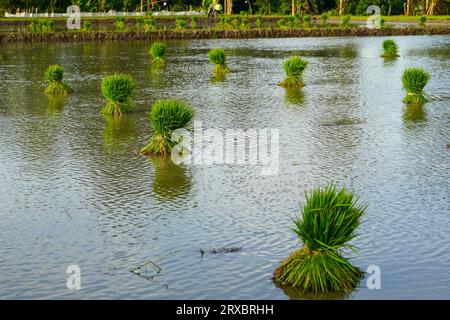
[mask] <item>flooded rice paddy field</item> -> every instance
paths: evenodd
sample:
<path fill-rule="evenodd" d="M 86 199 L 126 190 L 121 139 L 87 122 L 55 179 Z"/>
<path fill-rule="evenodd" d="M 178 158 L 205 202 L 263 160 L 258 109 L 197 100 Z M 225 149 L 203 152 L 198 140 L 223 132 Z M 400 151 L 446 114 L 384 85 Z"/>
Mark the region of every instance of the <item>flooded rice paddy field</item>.
<path fill-rule="evenodd" d="M 168 43 L 168 61 L 163 69 L 152 68 L 147 54 L 150 42 L 126 42 L 59 44 L 2 44 L 0 55 L 0 298 L 24 298 L 259 299 L 322 298 L 275 287 L 270 277 L 278 262 L 301 244 L 290 228 L 303 200 L 305 191 L 333 180 L 350 188 L 369 205 L 356 242 L 359 252 L 351 262 L 365 271 L 373 263 L 382 269 L 381 290 L 367 290 L 365 279 L 351 295 L 332 295 L 327 298 L 369 299 L 422 298 L 446 299 L 450 297 L 450 208 L 449 204 L 450 144 L 450 36 L 393 37 L 400 47 L 400 57 L 392 62 L 379 57 L 383 38 L 321 38 L 183 41 Z M 137 151 L 153 133 L 147 115 L 151 103 L 161 98 L 179 98 L 191 103 L 204 128 L 276 128 L 280 130 L 280 165 L 278 175 L 261 176 L 259 167 L 229 165 L 177 166 L 169 162 L 140 156 Z M 105 103 L 100 91 L 101 78 L 116 71 L 130 73 L 137 81 L 136 112 L 117 119 L 102 116 L 99 111 Z M 405 107 L 400 76 L 407 66 L 422 66 L 433 75 L 425 90 L 432 98 L 423 108 Z M 49 100 L 44 94 L 43 71 L 54 62 L 64 65 L 66 79 L 75 92 L 65 100 Z M 282 60 L 297 53 L 310 61 L 304 75 L 305 86 L 301 91 L 283 89 L 276 84 L 283 79 Z M 206 53 L 213 47 L 225 47 L 231 72 L 224 81 L 214 81 Z M 71 291 L 66 288 L 66 268 L 73 263 L 81 267 L 81 290 Z"/>

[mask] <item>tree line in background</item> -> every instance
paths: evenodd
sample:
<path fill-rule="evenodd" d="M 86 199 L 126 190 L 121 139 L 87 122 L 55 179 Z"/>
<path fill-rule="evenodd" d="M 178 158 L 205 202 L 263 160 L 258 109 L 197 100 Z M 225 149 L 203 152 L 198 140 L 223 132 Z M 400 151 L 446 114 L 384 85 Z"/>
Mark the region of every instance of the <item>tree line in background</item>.
<path fill-rule="evenodd" d="M 207 10 L 211 3 L 217 3 L 222 5 L 224 14 L 239 13 L 243 11 L 250 12 L 254 14 L 284 14 L 305 13 L 320 14 L 327 11 L 330 15 L 347 14 L 365 15 L 368 5 L 376 5 L 380 7 L 382 15 L 424 15 L 449 14 L 450 0 L 0 0 L 0 14 L 7 12 L 11 13 L 24 12 L 65 12 L 67 7 L 72 4 L 78 5 L 84 12 L 106 12 L 111 10 L 131 12 L 140 11 L 152 11 L 167 10 L 174 11 Z"/>

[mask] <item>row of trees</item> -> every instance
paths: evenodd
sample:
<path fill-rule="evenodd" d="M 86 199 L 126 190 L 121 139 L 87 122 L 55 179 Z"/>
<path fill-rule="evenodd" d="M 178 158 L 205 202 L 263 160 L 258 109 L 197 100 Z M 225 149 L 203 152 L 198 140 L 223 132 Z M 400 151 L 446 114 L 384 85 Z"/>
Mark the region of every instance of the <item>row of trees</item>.
<path fill-rule="evenodd" d="M 238 13 L 244 11 L 262 14 L 276 14 L 313 13 L 318 14 L 331 11 L 337 14 L 365 14 L 368 5 L 378 5 L 381 9 L 383 15 L 398 15 L 402 14 L 409 15 L 424 14 L 428 15 L 441 14 L 449 14 L 450 0 L 0 0 L 0 11 L 13 13 L 20 12 L 64 12 L 68 5 L 74 4 L 79 5 L 82 11 L 91 12 L 103 12 L 111 10 L 122 11 L 134 11 L 169 10 L 178 11 L 207 9 L 212 2 L 217 2 L 223 6 L 225 14 Z"/>

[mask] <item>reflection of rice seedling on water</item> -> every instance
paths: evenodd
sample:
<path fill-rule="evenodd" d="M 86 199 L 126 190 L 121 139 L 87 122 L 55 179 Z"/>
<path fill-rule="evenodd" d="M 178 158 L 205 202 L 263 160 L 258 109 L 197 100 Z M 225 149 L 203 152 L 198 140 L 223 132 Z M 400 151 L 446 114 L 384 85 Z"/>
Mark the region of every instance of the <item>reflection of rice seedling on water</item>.
<path fill-rule="evenodd" d="M 130 75 L 124 74 L 114 74 L 107 77 L 103 79 L 101 86 L 101 90 L 103 95 L 108 101 L 107 105 L 102 109 L 102 114 L 113 115 L 119 115 L 130 112 L 133 107 L 133 92 L 136 85 L 134 79 Z"/>
<path fill-rule="evenodd" d="M 194 112 L 190 106 L 183 101 L 175 100 L 158 100 L 152 107 L 150 113 L 150 118 L 155 132 L 148 144 L 141 149 L 142 154 L 151 156 L 153 155 L 157 156 L 162 155 L 160 156 L 170 155 L 173 147 L 179 142 L 177 141 L 172 141 L 171 137 L 174 130 L 186 127 L 193 117 L 194 116 Z"/>
<path fill-rule="evenodd" d="M 407 68 L 404 72 L 402 76 L 402 80 L 403 86 L 407 93 L 403 100 L 404 103 L 409 104 L 418 104 L 425 103 L 427 100 L 423 92 L 423 90 L 426 85 L 431 77 L 429 73 L 421 68 Z"/>
<path fill-rule="evenodd" d="M 48 84 L 46 90 L 45 88 L 45 93 L 49 95 L 65 95 L 70 93 L 74 91 L 67 85 L 67 84 L 63 82 L 64 72 L 64 67 L 55 64 L 48 67 L 45 73 L 45 78 Z"/>
<path fill-rule="evenodd" d="M 55 95 L 53 96 L 49 96 L 48 107 L 48 112 L 52 114 L 55 113 L 57 113 L 62 110 L 66 102 L 67 97 L 63 95 Z"/>
<path fill-rule="evenodd" d="M 286 74 L 286 78 L 281 82 L 279 84 L 280 86 L 293 88 L 296 87 L 300 87 L 304 86 L 302 79 L 302 75 L 305 69 L 308 64 L 308 62 L 297 56 L 293 56 L 283 62 L 283 67 Z"/>
<path fill-rule="evenodd" d="M 398 53 L 398 47 L 395 41 L 391 39 L 386 39 L 388 40 L 383 41 L 382 45 L 383 49 L 383 53 L 382 53 L 381 57 L 390 58 L 395 58 L 399 56 Z"/>
<path fill-rule="evenodd" d="M 154 193 L 164 200 L 176 200 L 188 194 L 192 184 L 191 177 L 188 170 L 185 167 L 174 164 L 170 158 L 164 157 L 151 157 L 150 160 L 153 163 L 155 171 L 152 189 Z"/>
<path fill-rule="evenodd" d="M 297 88 L 286 88 L 285 91 L 285 99 L 286 103 L 294 105 L 303 104 L 304 102 L 304 95 L 301 90 L 300 90 Z"/>
<path fill-rule="evenodd" d="M 360 224 L 360 219 L 366 209 L 366 205 L 360 205 L 352 193 L 343 188 L 339 191 L 332 183 L 324 188 L 317 188 L 306 194 L 306 202 L 302 208 L 300 216 L 293 220 L 295 226 L 293 230 L 303 243 L 303 247 L 296 250 L 277 267 L 274 272 L 274 280 L 306 292 L 322 293 L 332 291 L 340 291 L 349 292 L 357 286 L 362 275 L 359 269 L 351 265 L 343 255 L 343 248 L 354 249 L 349 243 L 356 235 L 356 229 Z"/>
<path fill-rule="evenodd" d="M 425 112 L 423 104 L 407 104 L 404 110 L 403 117 L 404 121 L 417 122 L 423 122 L 427 120 L 426 112 Z"/>

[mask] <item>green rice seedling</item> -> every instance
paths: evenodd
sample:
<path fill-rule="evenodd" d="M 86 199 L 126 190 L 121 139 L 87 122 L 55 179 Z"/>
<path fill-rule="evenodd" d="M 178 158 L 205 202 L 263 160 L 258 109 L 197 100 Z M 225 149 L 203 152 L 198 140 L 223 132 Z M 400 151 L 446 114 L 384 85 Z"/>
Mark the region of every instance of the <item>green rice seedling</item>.
<path fill-rule="evenodd" d="M 83 24 L 82 30 L 85 31 L 91 31 L 92 29 L 92 23 L 89 21 L 84 21 Z"/>
<path fill-rule="evenodd" d="M 136 17 L 135 20 L 135 27 L 137 31 L 140 31 L 144 29 L 144 18 L 142 17 Z"/>
<path fill-rule="evenodd" d="M 39 23 L 38 19 L 32 18 L 30 22 L 29 28 L 28 26 L 30 32 L 34 33 L 39 32 Z"/>
<path fill-rule="evenodd" d="M 328 21 L 329 17 L 327 13 L 322 13 L 320 19 L 321 17 L 321 23 L 322 27 L 327 27 L 328 25 Z"/>
<path fill-rule="evenodd" d="M 287 26 L 290 28 L 294 28 L 295 26 L 295 17 L 291 15 L 286 18 L 288 19 Z"/>
<path fill-rule="evenodd" d="M 122 115 L 123 113 L 127 113 L 131 111 L 133 107 L 133 101 L 134 91 L 136 84 L 134 79 L 130 75 L 126 74 L 114 74 L 104 78 L 101 85 L 101 89 L 103 96 L 109 101 L 102 110 L 102 113 L 108 115 Z"/>
<path fill-rule="evenodd" d="M 240 28 L 241 22 L 240 17 L 237 16 L 235 17 L 231 20 L 231 24 L 232 28 L 238 30 Z"/>
<path fill-rule="evenodd" d="M 277 19 L 277 23 L 276 21 L 278 27 L 284 29 L 282 28 L 286 28 L 287 27 L 286 22 L 284 19 L 279 19 L 278 21 Z"/>
<path fill-rule="evenodd" d="M 277 267 L 274 272 L 274 279 L 285 285 L 298 288 L 305 292 L 322 293 L 326 292 L 339 291 L 349 292 L 356 287 L 363 273 L 356 267 L 352 266 L 343 255 L 343 249 L 356 250 L 348 243 L 356 237 L 356 230 L 360 224 L 361 218 L 366 209 L 366 205 L 361 205 L 352 193 L 343 188 L 339 191 L 333 183 L 323 188 L 316 188 L 310 193 L 306 193 L 306 201 L 299 216 L 293 219 L 295 227 L 292 229 L 303 243 L 303 247 L 296 250 Z"/>
<path fill-rule="evenodd" d="M 46 20 L 41 20 L 39 21 L 40 27 L 40 31 L 43 32 L 53 32 L 54 30 L 54 26 L 55 24 L 53 20 L 49 19 L 44 19 Z"/>
<path fill-rule="evenodd" d="M 213 70 L 215 74 L 224 74 L 229 72 L 230 71 L 226 64 L 226 58 L 224 49 L 218 48 L 217 48 L 210 50 L 208 53 L 208 57 L 210 60 L 214 65 L 214 70 Z"/>
<path fill-rule="evenodd" d="M 302 79 L 302 75 L 305 69 L 308 64 L 308 61 L 304 60 L 298 56 L 293 56 L 283 62 L 283 67 L 286 74 L 286 78 L 281 82 L 279 84 L 280 86 L 290 88 L 300 87 L 304 86 Z"/>
<path fill-rule="evenodd" d="M 164 43 L 160 42 L 154 42 L 149 51 L 149 55 L 151 56 L 152 61 L 156 63 L 160 63 L 165 61 L 166 46 Z"/>
<path fill-rule="evenodd" d="M 383 52 L 381 56 L 381 57 L 388 58 L 395 58 L 399 56 L 398 53 L 398 47 L 395 41 L 391 39 L 386 39 L 388 40 L 384 40 L 382 44 Z"/>
<path fill-rule="evenodd" d="M 403 100 L 404 103 L 409 104 L 421 104 L 427 102 L 427 98 L 425 96 L 423 92 L 424 87 L 426 86 L 431 76 L 429 73 L 421 68 L 407 68 L 404 72 L 402 76 L 402 80 L 403 86 L 407 94 L 406 95 Z"/>
<path fill-rule="evenodd" d="M 227 16 L 223 16 L 223 21 L 222 28 L 225 29 L 231 29 L 233 28 L 233 24 L 232 23 L 231 17 Z M 236 21 L 233 22 L 236 24 Z"/>
<path fill-rule="evenodd" d="M 295 13 L 294 15 L 294 19 L 295 19 L 294 25 L 296 28 L 300 27 L 301 17 L 299 13 Z"/>
<path fill-rule="evenodd" d="M 125 31 L 126 26 L 125 22 L 125 18 L 120 16 L 118 17 L 116 17 L 115 25 L 116 29 L 116 31 L 120 31 L 121 32 Z"/>
<path fill-rule="evenodd" d="M 45 78 L 47 82 L 47 87 L 44 92 L 49 95 L 64 95 L 68 94 L 72 92 L 72 90 L 67 84 L 63 82 L 64 72 L 64 68 L 59 65 L 55 64 L 48 67 L 45 72 Z"/>
<path fill-rule="evenodd" d="M 173 148 L 179 141 L 172 141 L 172 134 L 176 129 L 185 128 L 194 116 L 194 111 L 187 103 L 177 100 L 158 100 L 152 107 L 149 116 L 155 132 L 146 146 L 140 149 L 141 154 L 152 156 L 163 156 L 170 155 Z"/>
<path fill-rule="evenodd" d="M 176 19 L 176 30 L 185 30 L 187 25 L 186 21 L 183 17 L 179 16 L 177 16 Z"/>
<path fill-rule="evenodd" d="M 311 17 L 310 15 L 307 15 L 303 16 L 303 27 L 306 28 L 311 28 L 312 26 Z"/>
<path fill-rule="evenodd" d="M 245 12 L 241 12 L 240 17 L 241 17 L 240 22 L 240 28 L 244 30 L 247 29 L 249 29 L 250 26 L 248 13 Z"/>
<path fill-rule="evenodd" d="M 156 24 L 154 19 L 150 17 L 151 18 L 144 19 L 144 30 L 148 32 L 148 31 L 152 31 L 156 30 Z"/>
<path fill-rule="evenodd" d="M 351 17 L 350 15 L 344 15 L 341 20 L 341 25 L 343 28 L 347 28 L 350 27 L 350 23 Z"/>
<path fill-rule="evenodd" d="M 255 27 L 258 28 L 262 28 L 263 26 L 263 18 L 260 14 L 259 17 L 258 15 L 255 21 Z"/>
<path fill-rule="evenodd" d="M 191 17 L 191 21 L 190 23 L 191 29 L 197 29 L 198 25 L 198 18 L 197 16 L 193 16 Z"/>
<path fill-rule="evenodd" d="M 420 25 L 422 28 L 425 24 L 427 20 L 427 17 L 425 16 L 420 16 L 418 20 L 419 27 Z"/>

